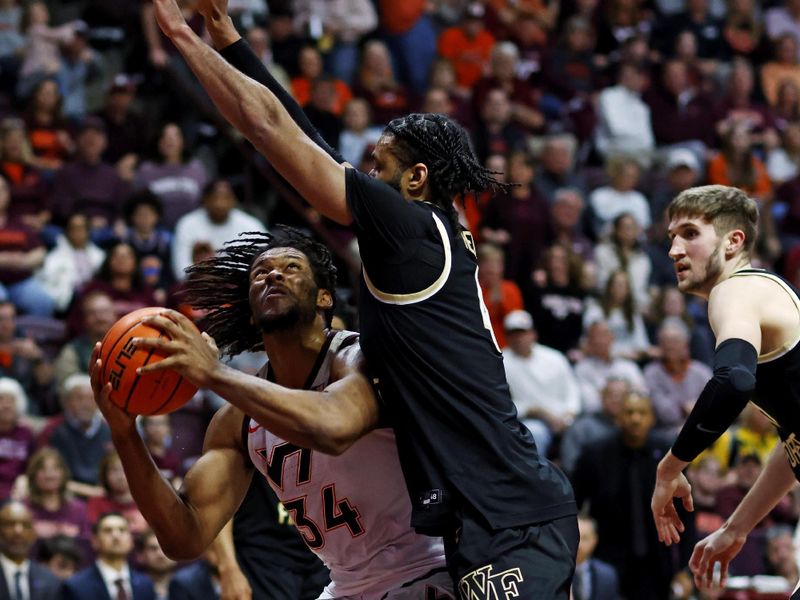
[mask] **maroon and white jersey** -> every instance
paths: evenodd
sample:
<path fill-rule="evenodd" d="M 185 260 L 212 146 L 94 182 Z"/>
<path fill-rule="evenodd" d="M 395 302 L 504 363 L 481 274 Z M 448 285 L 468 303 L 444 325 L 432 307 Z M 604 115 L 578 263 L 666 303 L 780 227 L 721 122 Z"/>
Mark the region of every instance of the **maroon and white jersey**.
<path fill-rule="evenodd" d="M 332 583 L 326 588 L 323 598 L 339 598 L 353 596 L 377 598 L 405 583 L 445 566 L 443 540 L 417 534 L 410 526 L 411 504 L 400 466 L 393 429 L 378 429 L 361 438 L 339 457 L 298 447 L 270 433 L 251 419 L 248 432 L 248 451 L 253 464 L 266 477 L 309 547 L 329 567 Z M 357 340 L 357 333 L 337 332 L 330 334 L 317 362 L 318 368 L 308 389 L 321 390 L 329 385 L 331 366 L 338 349 Z M 265 365 L 258 375 L 266 377 L 269 365 Z"/>

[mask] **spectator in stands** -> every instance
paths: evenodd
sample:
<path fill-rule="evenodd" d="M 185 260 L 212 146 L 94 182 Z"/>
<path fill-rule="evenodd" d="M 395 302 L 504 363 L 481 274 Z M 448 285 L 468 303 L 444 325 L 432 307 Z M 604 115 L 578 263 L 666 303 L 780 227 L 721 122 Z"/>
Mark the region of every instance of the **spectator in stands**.
<path fill-rule="evenodd" d="M 147 529 L 137 537 L 137 563 L 154 584 L 156 600 L 169 600 L 169 585 L 176 567 L 177 563 L 165 555 L 152 529 Z"/>
<path fill-rule="evenodd" d="M 396 77 L 387 45 L 380 40 L 371 40 L 365 44 L 363 48 L 356 79 L 353 86 L 354 95 L 366 99 L 372 110 L 372 119 L 375 124 L 385 126 L 391 119 L 407 114 L 410 104 L 410 99 L 408 91 Z"/>
<path fill-rule="evenodd" d="M 715 111 L 715 126 L 717 135 L 721 138 L 734 126 L 740 126 L 750 132 L 755 142 L 759 144 L 766 142 L 774 133 L 774 120 L 769 108 L 762 103 L 754 100 L 754 93 L 755 83 L 753 67 L 745 58 L 737 58 L 732 61 L 730 74 L 726 83 L 726 94 L 719 103 Z"/>
<path fill-rule="evenodd" d="M 152 583 L 146 575 L 131 568 L 127 563 L 133 548 L 133 540 L 128 523 L 124 517 L 117 513 L 105 513 L 92 527 L 92 546 L 97 558 L 94 564 L 77 573 L 63 584 L 62 593 L 63 600 L 82 600 L 88 598 L 124 598 L 134 600 L 155 600 L 155 592 Z"/>
<path fill-rule="evenodd" d="M 654 523 L 648 518 L 650 511 L 649 491 L 654 484 L 658 462 L 669 449 L 671 443 L 652 431 L 655 420 L 649 398 L 633 393 L 625 399 L 620 417 L 620 432 L 585 447 L 578 460 L 572 480 L 578 506 L 588 507 L 588 514 L 597 522 L 599 539 L 595 555 L 615 567 L 619 575 L 620 589 L 624 597 L 657 600 L 668 600 L 672 577 L 687 564 L 693 544 L 691 515 L 680 510 L 687 528 L 679 545 L 679 560 L 675 560 L 673 549 L 659 543 Z"/>
<path fill-rule="evenodd" d="M 590 517 L 586 515 L 579 515 L 578 524 L 580 539 L 576 561 L 576 570 L 572 585 L 571 596 L 572 600 L 616 600 L 619 595 L 619 583 L 617 573 L 613 566 L 593 556 L 598 542 L 597 523 Z"/>
<path fill-rule="evenodd" d="M 133 247 L 143 270 L 147 267 L 156 272 L 148 274 L 143 273 L 146 284 L 154 288 L 165 288 L 173 282 L 172 273 L 170 266 L 172 245 L 172 233 L 163 225 L 163 205 L 158 196 L 146 190 L 132 196 L 129 200 L 124 209 L 126 228 L 120 239 Z"/>
<path fill-rule="evenodd" d="M 800 576 L 795 558 L 795 551 L 792 528 L 785 525 L 778 525 L 766 530 L 766 560 L 767 574 L 783 577 L 786 581 L 786 592 L 793 588 Z"/>
<path fill-rule="evenodd" d="M 134 108 L 137 87 L 132 77 L 124 73 L 118 73 L 113 78 L 105 98 L 105 102 L 103 108 L 95 114 L 105 123 L 108 143 L 102 159 L 110 164 L 116 165 L 118 170 L 127 171 L 133 170 L 145 151 L 151 125 L 139 111 Z"/>
<path fill-rule="evenodd" d="M 709 0 L 687 0 L 685 10 L 665 20 L 658 32 L 662 51 L 674 47 L 676 38 L 683 32 L 691 32 L 697 40 L 697 52 L 699 57 L 710 64 L 709 72 L 720 59 L 725 58 L 725 47 L 722 22 L 712 14 L 709 8 Z"/>
<path fill-rule="evenodd" d="M 89 218 L 93 234 L 98 235 L 115 225 L 120 216 L 120 206 L 128 194 L 128 185 L 122 180 L 113 166 L 103 161 L 102 157 L 107 145 L 107 140 L 104 122 L 96 116 L 86 117 L 81 124 L 77 134 L 75 159 L 63 167 L 56 176 L 54 183 L 54 191 L 51 200 L 55 215 L 64 223 L 70 214 L 80 208 Z"/>
<path fill-rule="evenodd" d="M 312 80 L 310 99 L 303 107 L 303 111 L 325 141 L 333 146 L 337 143 L 343 128 L 343 121 L 340 116 L 343 109 L 336 106 L 337 101 L 335 85 L 336 81 L 331 76 L 324 74 Z"/>
<path fill-rule="evenodd" d="M 63 96 L 58 84 L 53 78 L 47 78 L 38 83 L 34 88 L 26 106 L 25 119 L 28 136 L 33 155 L 34 164 L 43 171 L 51 174 L 61 168 L 70 155 L 74 150 L 74 144 L 69 133 L 67 123 L 63 113 Z"/>
<path fill-rule="evenodd" d="M 31 550 L 36 540 L 36 533 L 31 512 L 24 504 L 12 500 L 0 506 L 0 593 L 4 598 L 39 600 L 59 600 L 60 580 L 45 566 L 30 559 Z"/>
<path fill-rule="evenodd" d="M 793 33 L 783 33 L 773 41 L 774 51 L 774 59 L 761 66 L 761 91 L 770 105 L 775 106 L 778 101 L 778 87 L 785 81 L 791 81 L 796 87 L 800 87 L 800 60 L 798 56 L 798 41 Z"/>
<path fill-rule="evenodd" d="M 694 505 L 695 522 L 698 539 L 715 531 L 725 522 L 716 511 L 717 497 L 719 490 L 724 486 L 723 471 L 719 461 L 716 456 L 709 454 L 698 457 L 687 469 L 686 476 L 692 486 L 692 497 Z"/>
<path fill-rule="evenodd" d="M 217 552 L 213 546 L 209 546 L 197 561 L 176 570 L 169 583 L 169 600 L 217 600 L 219 596 L 217 590 L 220 589 L 219 562 Z"/>
<path fill-rule="evenodd" d="M 516 283 L 504 278 L 504 264 L 505 260 L 503 250 L 491 243 L 483 243 L 478 248 L 478 279 L 484 302 L 487 308 L 493 331 L 498 344 L 501 349 L 506 346 L 505 329 L 503 323 L 506 316 L 511 312 L 521 310 L 523 306 L 522 294 Z"/>
<path fill-rule="evenodd" d="M 68 319 L 71 330 L 75 335 L 79 330 L 81 317 L 79 309 L 83 297 L 94 291 L 103 291 L 112 298 L 116 314 L 120 317 L 134 310 L 156 304 L 152 289 L 144 284 L 138 258 L 132 246 L 123 242 L 117 242 L 107 250 L 105 259 L 96 276 L 82 288 L 76 298 Z"/>
<path fill-rule="evenodd" d="M 683 424 L 700 393 L 712 376 L 711 369 L 703 363 L 691 359 L 689 349 L 689 331 L 682 321 L 673 319 L 665 322 L 658 331 L 658 343 L 659 357 L 644 367 L 644 377 L 652 399 L 658 426 L 677 432 Z"/>
<path fill-rule="evenodd" d="M 618 68 L 616 86 L 604 88 L 598 95 L 598 122 L 595 134 L 595 146 L 604 160 L 615 154 L 623 154 L 634 156 L 644 165 L 649 165 L 651 156 L 655 148 L 655 141 L 651 121 L 650 108 L 642 99 L 641 95 L 649 83 L 646 70 L 642 65 L 633 63 L 621 63 Z"/>
<path fill-rule="evenodd" d="M 269 32 L 262 27 L 256 26 L 249 29 L 244 36 L 253 51 L 259 58 L 273 77 L 279 82 L 284 89 L 291 90 L 291 81 L 285 68 L 275 61 L 271 46 L 271 40 Z M 269 22 L 275 22 L 277 18 L 272 18 Z"/>
<path fill-rule="evenodd" d="M 438 41 L 438 54 L 453 63 L 458 84 L 461 88 L 472 89 L 488 66 L 490 61 L 492 47 L 495 43 L 495 38 L 484 26 L 485 7 L 479 2 L 469 2 L 463 13 L 459 24 L 445 29 L 440 35 Z"/>
<path fill-rule="evenodd" d="M 647 90 L 643 96 L 650 108 L 653 130 L 657 145 L 668 145 L 693 143 L 701 148 L 713 144 L 713 107 L 710 99 L 697 89 L 690 81 L 687 66 L 679 59 L 668 59 L 662 66 L 661 81 Z"/>
<path fill-rule="evenodd" d="M 792 505 L 791 497 L 786 495 L 751 532 L 740 551 L 730 563 L 731 572 L 740 575 L 755 575 L 765 572 L 766 531 L 776 523 L 793 524 L 797 521 L 797 511 Z M 762 459 L 756 454 L 747 454 L 737 456 L 734 468 L 735 478 L 734 482 L 720 489 L 717 498 L 716 512 L 724 519 L 729 518 L 744 496 L 751 488 L 762 471 Z"/>
<path fill-rule="evenodd" d="M 629 383 L 633 390 L 641 393 L 647 389 L 642 372 L 634 362 L 624 358 L 612 356 L 611 349 L 614 339 L 612 331 L 606 321 L 598 320 L 589 324 L 587 328 L 585 345 L 582 358 L 575 364 L 575 373 L 578 380 L 583 401 L 583 410 L 589 412 L 598 412 L 601 408 L 601 391 L 605 386 L 607 381 L 612 378 L 623 379 Z"/>
<path fill-rule="evenodd" d="M 570 248 L 555 243 L 545 250 L 541 267 L 533 272 L 531 279 L 522 290 L 525 305 L 536 321 L 540 342 L 574 358 L 583 331 L 582 318 L 587 293 L 583 282 L 584 276 L 584 265 L 580 257 L 572 252 Z"/>
<path fill-rule="evenodd" d="M 89 100 L 88 87 L 103 77 L 105 67 L 102 55 L 90 46 L 89 29 L 85 23 L 79 22 L 74 28 L 73 37 L 61 46 L 61 61 L 58 80 L 64 98 L 63 109 L 65 117 L 75 120 L 83 119 L 87 115 Z"/>
<path fill-rule="evenodd" d="M 8 377 L 0 377 L 0 498 L 5 499 L 10 497 L 13 486 L 18 477 L 24 473 L 28 460 L 34 449 L 34 435 L 32 429 L 20 420 L 26 414 L 28 401 L 24 391 L 17 381 Z"/>
<path fill-rule="evenodd" d="M 308 44 L 301 49 L 298 58 L 299 74 L 291 79 L 291 90 L 294 97 L 301 106 L 307 105 L 311 101 L 313 83 L 324 74 L 323 61 L 320 51 L 313 45 Z M 343 111 L 345 105 L 353 96 L 349 85 L 340 79 L 332 79 L 334 89 L 333 112 L 338 115 Z"/>
<path fill-rule="evenodd" d="M 784 0 L 784 2 L 775 4 L 766 12 L 764 21 L 767 35 L 770 39 L 776 39 L 786 34 L 790 34 L 800 40 L 800 2 L 797 0 Z M 797 58 L 800 60 L 800 51 Z"/>
<path fill-rule="evenodd" d="M 401 4 L 391 0 L 378 0 L 377 4 L 382 38 L 389 47 L 394 63 L 398 65 L 398 75 L 414 94 L 422 94 L 426 87 L 431 66 L 436 58 L 436 31 L 433 23 L 428 14 L 429 5 L 423 0 L 408 0 Z"/>
<path fill-rule="evenodd" d="M 87 374 L 90 358 L 96 343 L 100 341 L 116 320 L 117 316 L 112 299 L 108 294 L 99 290 L 85 294 L 81 299 L 80 306 L 82 318 L 81 334 L 70 340 L 63 345 L 54 362 L 54 368 L 57 387 L 61 390 L 68 377 L 80 373 Z"/>
<path fill-rule="evenodd" d="M 781 132 L 779 145 L 769 148 L 766 160 L 766 168 L 771 184 L 776 188 L 797 176 L 800 163 L 800 122 L 791 122 Z"/>
<path fill-rule="evenodd" d="M 382 129 L 373 125 L 369 103 L 362 98 L 354 98 L 345 105 L 343 116 L 344 126 L 338 141 L 338 148 L 345 160 L 355 166 L 360 162 L 365 150 L 370 144 L 375 145 L 379 139 Z"/>
<path fill-rule="evenodd" d="M 61 399 L 65 420 L 52 431 L 48 444 L 59 452 L 64 459 L 74 480 L 95 487 L 98 483 L 98 470 L 103 458 L 111 449 L 111 438 L 109 429 L 93 400 L 93 396 L 88 375 L 76 374 L 66 378 L 61 390 Z"/>
<path fill-rule="evenodd" d="M 646 197 L 636 189 L 641 175 L 641 166 L 634 158 L 622 156 L 614 156 L 607 161 L 606 168 L 609 179 L 609 185 L 599 187 L 592 191 L 589 197 L 589 205 L 593 213 L 594 220 L 592 227 L 595 236 L 600 238 L 610 232 L 613 220 L 622 213 L 630 213 L 643 231 L 651 225 L 651 217 L 649 205 Z"/>
<path fill-rule="evenodd" d="M 48 251 L 41 268 L 36 275 L 44 290 L 52 300 L 58 313 L 64 313 L 69 307 L 77 290 L 79 290 L 93 278 L 105 259 L 105 252 L 91 241 L 89 221 L 86 215 L 78 211 L 68 216 L 63 233 L 58 235 L 55 247 Z"/>
<path fill-rule="evenodd" d="M 174 483 L 179 481 L 182 473 L 180 457 L 171 447 L 172 443 L 172 432 L 169 415 L 152 415 L 141 417 L 142 437 L 156 465 L 164 476 Z"/>
<path fill-rule="evenodd" d="M 546 244 L 549 227 L 548 217 L 549 213 L 547 200 L 541 196 L 533 185 L 535 173 L 534 160 L 530 153 L 525 151 L 515 151 L 510 154 L 508 160 L 509 179 L 517 185 L 506 193 L 498 193 L 488 203 L 482 221 L 482 238 L 502 247 L 506 253 L 505 277 L 514 281 L 519 285 L 526 284 L 534 267 L 538 265 Z"/>
<path fill-rule="evenodd" d="M 608 240 L 600 243 L 595 248 L 594 258 L 596 269 L 596 286 L 599 291 L 604 289 L 611 274 L 621 270 L 627 273 L 636 306 L 640 312 L 645 312 L 650 304 L 650 276 L 652 268 L 650 259 L 643 249 L 641 244 L 642 232 L 640 225 L 631 213 L 624 212 L 615 217 L 612 222 L 612 229 Z"/>
<path fill-rule="evenodd" d="M 68 579 L 78 570 L 83 561 L 81 546 L 76 542 L 75 538 L 62 534 L 58 534 L 40 541 L 37 554 L 38 560 L 50 569 L 53 574 L 61 581 Z"/>
<path fill-rule="evenodd" d="M 21 63 L 22 53 L 25 41 L 20 28 L 22 17 L 22 8 L 17 0 L 1 0 L 0 5 L 0 89 L 15 90 L 17 75 Z"/>
<path fill-rule="evenodd" d="M 631 288 L 630 277 L 627 272 L 618 270 L 610 274 L 599 302 L 591 298 L 587 304 L 583 322 L 586 326 L 598 320 L 604 320 L 612 330 L 614 339 L 611 350 L 612 355 L 625 358 L 639 362 L 645 360 L 651 352 L 651 345 L 646 330 L 641 312 L 638 307 Z"/>
<path fill-rule="evenodd" d="M 49 218 L 49 211 L 46 206 L 46 186 L 43 176 L 36 166 L 23 121 L 15 118 L 6 118 L 0 124 L 0 188 L 0 197 L 10 192 L 11 203 L 8 209 L 11 215 L 20 218 L 30 226 L 46 222 Z"/>
<path fill-rule="evenodd" d="M 74 539 L 78 538 L 84 542 L 88 540 L 89 532 L 89 525 L 86 515 L 86 507 L 84 502 L 74 497 L 67 489 L 70 478 L 70 474 L 67 465 L 59 451 L 51 447 L 45 447 L 36 451 L 31 457 L 26 470 L 27 492 L 25 503 L 32 511 L 34 518 L 34 526 L 40 542 L 59 533 Z"/>
<path fill-rule="evenodd" d="M 666 177 L 662 185 L 656 187 L 651 197 L 650 203 L 652 220 L 657 223 L 663 218 L 666 207 L 673 198 L 683 191 L 698 184 L 703 173 L 701 165 L 695 153 L 686 148 L 675 148 L 668 152 L 665 165 Z M 657 253 L 666 257 L 666 251 L 662 252 L 660 248 Z"/>
<path fill-rule="evenodd" d="M 708 324 L 697 322 L 687 308 L 686 298 L 674 284 L 662 288 L 652 303 L 650 312 L 648 314 L 648 337 L 654 340 L 658 339 L 658 329 L 667 321 L 678 321 L 688 330 L 690 337 L 689 341 L 690 357 L 711 367 L 713 359 L 714 342 L 712 333 Z"/>
<path fill-rule="evenodd" d="M 209 178 L 205 167 L 199 159 L 187 157 L 183 133 L 176 123 L 167 123 L 162 127 L 157 146 L 157 160 L 143 162 L 137 171 L 134 180 L 134 188 L 138 190 L 146 189 L 159 198 L 163 207 L 163 225 L 168 228 L 173 228 L 181 216 L 198 207 L 202 191 Z"/>
<path fill-rule="evenodd" d="M 250 231 L 265 231 L 264 224 L 236 207 L 236 198 L 229 182 L 218 178 L 206 185 L 202 195 L 202 206 L 180 218 L 176 226 L 173 243 L 172 262 L 173 273 L 176 279 L 181 280 L 185 277 L 183 269 L 191 264 L 192 247 L 199 241 L 210 243 L 214 249 L 220 248 L 224 242 L 236 238 L 239 233 Z"/>
<path fill-rule="evenodd" d="M 585 178 L 576 166 L 577 141 L 573 135 L 566 133 L 547 135 L 538 158 L 540 163 L 536 173 L 534 184 L 542 195 L 551 203 L 557 191 L 562 188 L 573 188 L 585 196 L 587 189 Z"/>
<path fill-rule="evenodd" d="M 619 418 L 623 405 L 624 400 L 631 392 L 631 386 L 627 380 L 611 376 L 606 382 L 600 394 L 601 398 L 601 406 L 599 412 L 589 412 L 583 411 L 563 434 L 560 446 L 559 457 L 561 466 L 567 474 L 571 474 L 579 457 L 585 447 L 597 441 L 610 436 L 618 430 Z"/>
<path fill-rule="evenodd" d="M 47 414 L 46 407 L 52 381 L 49 365 L 42 349 L 32 338 L 22 335 L 18 328 L 16 307 L 8 301 L 0 301 L 0 376 L 13 378 L 21 384 L 32 404 L 28 406 L 22 414 Z"/>
<path fill-rule="evenodd" d="M 514 151 L 527 151 L 527 138 L 525 132 L 511 123 L 511 104 L 507 92 L 498 88 L 488 92 L 472 137 L 477 157 L 483 162 L 491 155 L 498 154 L 507 155 Z"/>
<path fill-rule="evenodd" d="M 87 517 L 91 523 L 97 522 L 102 514 L 110 512 L 116 512 L 122 515 L 127 519 L 131 532 L 135 535 L 142 533 L 147 529 L 147 523 L 137 507 L 132 495 L 118 454 L 114 451 L 110 451 L 102 459 L 98 468 L 98 480 L 104 492 L 101 496 L 90 497 L 87 502 Z"/>
<path fill-rule="evenodd" d="M 770 454 L 780 441 L 772 420 L 753 404 L 747 406 L 741 416 L 739 425 L 733 428 L 730 440 L 730 453 L 727 462 L 722 465 L 726 468 L 732 467 L 737 461 L 738 457 L 750 454 L 758 456 L 762 464 L 766 462 Z"/>
<path fill-rule="evenodd" d="M 374 4 L 368 0 L 335 0 L 321 3 L 310 0 L 299 0 L 294 3 L 294 25 L 298 34 L 314 39 L 319 46 L 327 49 L 325 58 L 326 72 L 349 84 L 352 80 L 358 56 L 358 40 L 376 28 L 378 20 Z"/>
<path fill-rule="evenodd" d="M 768 202 L 772 199 L 773 191 L 765 165 L 754 153 L 754 143 L 748 130 L 743 125 L 736 125 L 723 132 L 722 150 L 708 162 L 708 183 L 738 187 L 759 201 Z"/>
<path fill-rule="evenodd" d="M 491 52 L 491 60 L 489 73 L 481 77 L 475 85 L 472 96 L 474 109 L 478 111 L 483 104 L 487 93 L 491 90 L 497 88 L 505 89 L 512 106 L 512 123 L 532 133 L 542 131 L 546 121 L 546 116 L 538 109 L 542 93 L 532 85 L 529 78 L 520 77 L 519 70 L 519 50 L 513 42 L 507 41 L 501 41 L 495 44 Z"/>
<path fill-rule="evenodd" d="M 547 456 L 554 438 L 558 438 L 572 423 L 575 417 L 581 411 L 580 392 L 572 368 L 564 355 L 558 351 L 538 343 L 534 323 L 529 313 L 519 310 L 508 313 L 503 322 L 508 344 L 503 352 L 506 375 L 513 400 L 520 418 L 533 434 L 540 455 Z"/>
<path fill-rule="evenodd" d="M 626 41 L 637 35 L 648 36 L 653 28 L 653 14 L 639 2 L 631 2 L 627 0 L 611 0 L 605 4 L 605 14 L 593 21 L 597 30 L 597 53 L 607 61 L 620 54 L 622 48 Z"/>
<path fill-rule="evenodd" d="M 446 91 L 452 106 L 452 117 L 469 131 L 473 130 L 475 114 L 470 96 L 470 91 L 458 87 L 455 71 L 451 62 L 444 58 L 438 57 L 431 66 L 427 90 L 438 89 Z"/>
<path fill-rule="evenodd" d="M 550 209 L 550 244 L 557 244 L 562 245 L 585 261 L 593 261 L 594 247 L 592 243 L 581 230 L 582 218 L 585 206 L 584 199 L 580 191 L 574 188 L 561 188 L 555 191 Z M 533 184 L 538 184 L 538 178 Z"/>
<path fill-rule="evenodd" d="M 759 5 L 753 0 L 735 0 L 727 3 L 727 12 L 723 26 L 723 36 L 726 47 L 726 54 L 745 57 L 751 60 L 758 59 L 762 53 L 765 39 L 764 32 L 764 25 Z"/>

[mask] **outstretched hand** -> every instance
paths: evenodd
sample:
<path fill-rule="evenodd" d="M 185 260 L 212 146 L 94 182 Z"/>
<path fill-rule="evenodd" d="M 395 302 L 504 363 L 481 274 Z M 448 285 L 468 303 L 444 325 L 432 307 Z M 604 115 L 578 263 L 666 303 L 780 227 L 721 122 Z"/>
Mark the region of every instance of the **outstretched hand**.
<path fill-rule="evenodd" d="M 737 535 L 724 526 L 702 540 L 696 545 L 688 565 L 693 572 L 696 585 L 701 589 L 709 588 L 718 586 L 724 588 L 727 581 L 729 563 L 739 552 L 746 540 L 746 536 Z M 714 581 L 714 568 L 718 562 L 720 566 L 718 583 Z"/>
<path fill-rule="evenodd" d="M 153 0 L 154 10 L 158 24 L 165 36 L 171 39 L 181 27 L 186 25 L 186 20 L 176 0 Z"/>
<path fill-rule="evenodd" d="M 137 348 L 150 349 L 166 357 L 159 361 L 140 367 L 137 371 L 143 374 L 171 368 L 200 389 L 208 387 L 211 374 L 219 365 L 219 352 L 213 339 L 207 333 L 201 333 L 193 323 L 185 315 L 173 310 L 166 310 L 160 314 L 147 317 L 141 322 L 164 333 L 168 337 L 154 338 L 134 338 L 133 342 Z"/>
<path fill-rule="evenodd" d="M 673 498 L 680 498 L 686 511 L 693 511 L 693 500 L 691 494 L 691 486 L 686 478 L 682 473 L 678 473 L 676 477 L 666 478 L 658 474 L 651 502 L 651 507 L 658 535 L 659 540 L 669 546 L 680 541 L 680 534 L 684 532 L 685 528 L 678 514 L 674 504 Z"/>
<path fill-rule="evenodd" d="M 197 13 L 203 16 L 204 20 L 218 20 L 227 16 L 228 12 L 228 0 L 197 0 L 197 1 L 194 7 Z"/>

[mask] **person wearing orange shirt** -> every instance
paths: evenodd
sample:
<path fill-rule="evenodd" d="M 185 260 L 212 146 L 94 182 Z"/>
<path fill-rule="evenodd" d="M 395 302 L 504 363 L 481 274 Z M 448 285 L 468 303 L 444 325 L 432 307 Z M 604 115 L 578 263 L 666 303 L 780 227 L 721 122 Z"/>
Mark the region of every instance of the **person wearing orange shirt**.
<path fill-rule="evenodd" d="M 485 29 L 483 20 L 485 13 L 483 5 L 477 2 L 472 2 L 466 8 L 460 24 L 446 29 L 441 33 L 438 43 L 439 54 L 452 62 L 456 72 L 459 87 L 471 89 L 488 68 L 495 39 L 493 35 Z"/>
<path fill-rule="evenodd" d="M 522 294 L 517 284 L 510 280 L 503 279 L 504 265 L 504 254 L 500 247 L 487 243 L 478 247 L 478 276 L 484 301 L 489 313 L 491 323 L 498 345 L 502 348 L 506 346 L 506 337 L 503 322 L 507 314 L 515 310 L 523 310 Z"/>

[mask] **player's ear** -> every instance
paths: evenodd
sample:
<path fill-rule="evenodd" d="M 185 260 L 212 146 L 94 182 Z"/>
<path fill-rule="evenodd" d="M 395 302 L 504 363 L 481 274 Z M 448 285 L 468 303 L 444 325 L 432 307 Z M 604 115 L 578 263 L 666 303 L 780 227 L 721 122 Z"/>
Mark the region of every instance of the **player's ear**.
<path fill-rule="evenodd" d="M 410 173 L 408 180 L 408 191 L 413 195 L 420 195 L 424 189 L 428 178 L 428 167 L 423 163 L 417 163 L 409 169 Z"/>
<path fill-rule="evenodd" d="M 316 301 L 317 308 L 324 309 L 330 309 L 333 305 L 333 298 L 331 294 L 328 290 L 323 289 L 319 289 L 317 295 L 317 303 Z"/>
<path fill-rule="evenodd" d="M 727 244 L 725 248 L 725 253 L 727 259 L 735 255 L 743 247 L 746 240 L 745 233 L 739 229 L 735 229 L 727 234 Z"/>

